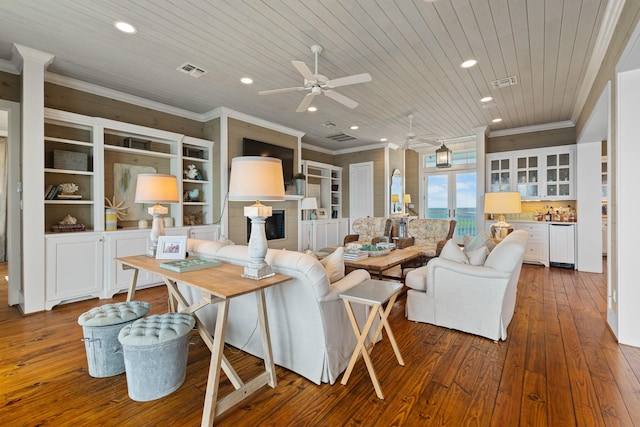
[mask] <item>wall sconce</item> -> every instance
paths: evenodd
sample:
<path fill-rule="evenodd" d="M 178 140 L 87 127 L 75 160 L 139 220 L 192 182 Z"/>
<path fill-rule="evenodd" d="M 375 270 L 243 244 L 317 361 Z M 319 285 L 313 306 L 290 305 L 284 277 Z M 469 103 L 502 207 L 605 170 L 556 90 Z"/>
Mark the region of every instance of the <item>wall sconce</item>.
<path fill-rule="evenodd" d="M 243 277 L 258 279 L 269 277 L 274 275 L 270 266 L 266 263 L 265 258 L 267 250 L 267 241 L 265 231 L 265 220 L 272 215 L 272 208 L 261 204 L 260 200 L 271 201 L 285 201 L 283 173 L 281 160 L 275 158 L 255 156 L 245 156 L 232 159 L 229 183 L 229 201 L 255 201 L 254 205 L 244 207 L 244 216 L 251 218 L 251 232 L 248 247 L 250 262 L 244 269 Z"/>
<path fill-rule="evenodd" d="M 440 168 L 444 168 L 451 167 L 451 163 L 452 151 L 443 143 L 440 148 L 436 149 L 436 167 Z"/>
<path fill-rule="evenodd" d="M 164 225 L 161 217 L 168 214 L 168 208 L 160 205 L 160 203 L 175 203 L 179 202 L 177 180 L 175 176 L 164 174 L 139 174 L 137 177 L 135 199 L 135 203 L 152 203 L 155 205 L 148 208 L 148 212 L 153 218 L 150 236 L 150 244 L 148 252 L 149 256 L 155 256 L 159 237 L 165 235 Z"/>

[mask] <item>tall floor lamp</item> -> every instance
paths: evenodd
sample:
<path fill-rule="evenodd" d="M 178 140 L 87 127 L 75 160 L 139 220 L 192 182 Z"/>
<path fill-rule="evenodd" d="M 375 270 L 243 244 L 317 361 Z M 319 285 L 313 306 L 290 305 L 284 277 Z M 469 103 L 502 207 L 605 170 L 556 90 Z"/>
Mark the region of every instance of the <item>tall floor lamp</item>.
<path fill-rule="evenodd" d="M 263 205 L 259 201 L 281 201 L 285 200 L 283 173 L 281 160 L 275 158 L 254 156 L 232 158 L 229 186 L 229 201 L 255 201 L 254 205 L 244 207 L 244 216 L 251 218 L 251 232 L 248 247 L 250 262 L 244 269 L 243 277 L 258 279 L 269 277 L 274 275 L 270 266 L 266 263 L 265 258 L 268 246 L 265 231 L 265 220 L 272 215 L 272 207 Z"/>
<path fill-rule="evenodd" d="M 177 183 L 177 179 L 174 175 L 160 174 L 138 174 L 137 178 L 135 198 L 135 203 L 152 203 L 155 205 L 148 208 L 148 212 L 153 218 L 150 236 L 150 245 L 148 251 L 148 255 L 155 256 L 159 237 L 165 235 L 164 227 L 162 217 L 168 214 L 168 208 L 159 204 L 161 203 L 175 203 L 179 202 L 179 196 Z"/>

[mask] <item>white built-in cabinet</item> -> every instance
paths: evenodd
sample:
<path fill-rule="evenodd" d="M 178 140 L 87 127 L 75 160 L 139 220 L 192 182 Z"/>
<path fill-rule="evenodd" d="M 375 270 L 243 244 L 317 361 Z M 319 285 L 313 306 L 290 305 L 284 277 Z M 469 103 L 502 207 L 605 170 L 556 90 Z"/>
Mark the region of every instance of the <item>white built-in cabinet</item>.
<path fill-rule="evenodd" d="M 48 311 L 61 302 L 66 301 L 71 301 L 82 298 L 103 297 L 103 247 L 104 236 L 100 233 L 87 232 L 83 233 L 75 232 L 68 236 L 48 236 L 45 245 L 46 254 L 45 271 L 45 283 L 46 296 L 45 307 Z"/>
<path fill-rule="evenodd" d="M 114 202 L 115 188 L 119 185 L 128 186 L 130 175 L 117 176 L 123 165 L 144 167 L 148 171 L 171 174 L 178 177 L 179 203 L 169 204 L 169 213 L 176 227 L 167 229 L 167 234 L 180 234 L 203 239 L 217 239 L 220 226 L 212 224 L 213 218 L 212 203 L 213 199 L 212 152 L 213 142 L 164 131 L 106 119 L 86 116 L 46 108 L 45 115 L 43 206 L 44 214 L 43 235 L 45 239 L 45 305 L 48 310 L 62 302 L 99 296 L 107 298 L 128 288 L 131 273 L 119 270 L 113 259 L 117 257 L 144 254 L 148 245 L 149 229 L 138 229 L 138 218 L 118 220 L 118 230 L 105 231 L 105 207 Z M 85 226 L 85 231 L 55 232 L 54 228 L 67 214 Z M 47 197 L 48 190 L 62 183 L 75 183 L 78 188 L 73 197 L 63 196 Z M 115 200 L 115 204 L 122 202 L 131 209 L 147 210 L 133 202 L 135 189 L 129 186 L 131 199 Z M 182 172 L 193 164 L 200 172 L 196 178 L 189 178 Z M 142 275 L 138 282 L 143 285 L 159 282 L 158 278 Z"/>
<path fill-rule="evenodd" d="M 486 156 L 487 192 L 508 191 L 516 191 L 520 193 L 522 200 L 572 200 L 576 199 L 575 188 L 575 146 L 559 146 L 532 150 L 522 150 L 487 154 Z"/>
<path fill-rule="evenodd" d="M 303 160 L 301 163 L 302 171 L 306 176 L 305 197 L 316 197 L 317 201 L 318 207 L 325 210 L 328 218 L 334 219 L 338 219 L 342 217 L 342 168 L 340 167 L 318 162 Z"/>
<path fill-rule="evenodd" d="M 348 234 L 349 222 L 348 218 L 340 218 L 342 219 L 314 220 L 302 221 L 300 229 L 301 231 L 301 249 L 305 250 L 310 249 L 316 251 L 324 248 L 343 244 L 344 237 Z"/>

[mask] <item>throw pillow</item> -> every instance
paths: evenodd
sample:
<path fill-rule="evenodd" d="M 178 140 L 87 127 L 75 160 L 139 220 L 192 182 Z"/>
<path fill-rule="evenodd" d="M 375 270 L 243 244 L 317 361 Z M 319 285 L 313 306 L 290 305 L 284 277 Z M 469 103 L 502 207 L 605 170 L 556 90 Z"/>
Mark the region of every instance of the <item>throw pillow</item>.
<path fill-rule="evenodd" d="M 463 251 L 451 239 L 446 243 L 441 252 L 440 257 L 441 258 L 460 263 L 474 265 L 483 265 L 487 256 L 487 248 L 485 245 L 470 251 Z"/>
<path fill-rule="evenodd" d="M 488 254 L 488 250 L 486 246 L 481 246 L 481 247 L 471 251 L 464 252 L 467 258 L 470 265 L 484 265 L 486 259 Z"/>
<path fill-rule="evenodd" d="M 334 252 L 321 260 L 320 259 L 320 263 L 325 267 L 330 283 L 333 283 L 341 279 L 345 276 L 344 271 L 345 269 L 343 256 L 344 256 L 344 247 L 338 247 Z"/>
<path fill-rule="evenodd" d="M 467 256 L 463 252 L 453 240 L 454 239 L 449 239 L 445 244 L 440 254 L 440 258 L 456 262 L 467 264 L 469 263 Z"/>
<path fill-rule="evenodd" d="M 467 252 L 472 251 L 484 246 L 490 251 L 495 247 L 495 243 L 492 238 L 489 234 L 483 231 L 474 237 L 469 235 L 463 235 L 464 251 Z"/>

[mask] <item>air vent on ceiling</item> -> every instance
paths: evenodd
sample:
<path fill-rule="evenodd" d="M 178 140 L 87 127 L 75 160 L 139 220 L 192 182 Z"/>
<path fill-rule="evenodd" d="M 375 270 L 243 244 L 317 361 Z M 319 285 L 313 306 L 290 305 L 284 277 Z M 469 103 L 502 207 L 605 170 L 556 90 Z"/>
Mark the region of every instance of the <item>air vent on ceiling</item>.
<path fill-rule="evenodd" d="M 355 137 L 348 135 L 344 133 L 338 133 L 332 135 L 326 136 L 326 138 L 339 142 L 351 141 L 356 139 Z"/>
<path fill-rule="evenodd" d="M 327 127 L 333 127 L 337 126 L 333 123 L 329 121 L 322 123 L 322 126 Z"/>
<path fill-rule="evenodd" d="M 207 73 L 207 71 L 195 65 L 189 63 L 185 63 L 183 64 L 177 68 L 177 70 L 183 72 L 192 76 L 193 77 L 198 78 Z"/>
<path fill-rule="evenodd" d="M 494 89 L 498 89 L 507 87 L 512 86 L 517 84 L 517 80 L 516 76 L 509 76 L 511 77 L 507 77 L 499 79 L 495 81 L 491 82 L 491 84 Z"/>

